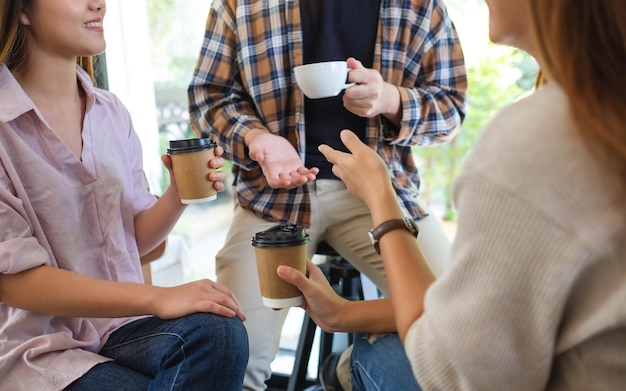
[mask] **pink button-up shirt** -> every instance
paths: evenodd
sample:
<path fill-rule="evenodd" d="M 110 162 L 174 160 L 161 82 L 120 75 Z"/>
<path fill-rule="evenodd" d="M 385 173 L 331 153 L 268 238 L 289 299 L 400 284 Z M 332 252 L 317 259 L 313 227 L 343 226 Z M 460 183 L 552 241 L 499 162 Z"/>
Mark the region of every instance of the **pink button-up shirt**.
<path fill-rule="evenodd" d="M 134 229 L 134 217 L 155 202 L 144 176 L 140 141 L 134 131 L 129 113 L 113 94 L 94 88 L 87 74 L 78 67 L 77 77 L 87 95 L 87 108 L 83 126 L 83 149 L 80 161 L 53 131 L 6 67 L 2 65 L 0 69 L 0 273 L 13 274 L 44 264 L 107 280 L 134 282 L 143 282 Z M 96 364 L 109 360 L 97 354 L 111 332 L 135 318 L 112 319 L 68 318 L 31 312 L 7 306 L 0 301 L 0 390 L 61 390 Z"/>

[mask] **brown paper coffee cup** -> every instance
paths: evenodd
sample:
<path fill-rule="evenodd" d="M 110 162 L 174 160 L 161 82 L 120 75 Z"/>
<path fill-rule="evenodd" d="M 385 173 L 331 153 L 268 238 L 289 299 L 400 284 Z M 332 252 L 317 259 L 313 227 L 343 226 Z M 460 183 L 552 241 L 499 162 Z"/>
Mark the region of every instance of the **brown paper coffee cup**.
<path fill-rule="evenodd" d="M 277 274 L 277 267 L 284 264 L 305 273 L 307 260 L 307 245 L 309 238 L 301 227 L 290 225 L 288 226 L 277 226 L 269 230 L 257 234 L 252 240 L 252 244 L 255 248 L 255 254 L 261 294 L 264 305 L 271 308 L 283 308 L 301 305 L 304 301 L 301 292 L 294 286 L 281 279 Z"/>
<path fill-rule="evenodd" d="M 172 160 L 172 166 L 179 196 L 182 203 L 188 204 L 205 202 L 213 200 L 217 198 L 217 190 L 214 189 L 213 182 L 207 179 L 209 173 L 217 170 L 208 166 L 208 161 L 215 157 L 214 151 L 216 144 L 208 139 L 171 140 L 168 150 Z"/>

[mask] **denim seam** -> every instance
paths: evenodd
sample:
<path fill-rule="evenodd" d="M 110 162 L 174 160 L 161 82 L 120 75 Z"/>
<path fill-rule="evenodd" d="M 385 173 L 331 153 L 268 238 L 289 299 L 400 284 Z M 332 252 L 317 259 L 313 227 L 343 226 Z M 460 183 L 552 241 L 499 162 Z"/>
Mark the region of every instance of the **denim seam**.
<path fill-rule="evenodd" d="M 166 336 L 164 335 L 174 336 L 180 339 L 183 343 L 184 345 L 185 341 L 180 335 L 173 333 L 154 333 L 156 334 L 152 334 L 144 336 L 118 344 L 104 348 L 100 351 L 105 351 L 123 346 L 143 340 L 150 338 L 152 338 L 158 336 Z"/>
<path fill-rule="evenodd" d="M 183 355 L 183 359 L 177 366 L 177 370 L 175 374 L 170 387 L 170 391 L 173 390 L 179 375 L 182 364 L 186 361 L 186 354 L 184 349 L 185 341 L 181 336 L 175 333 L 167 333 L 156 333 L 144 336 L 118 344 L 108 347 L 101 350 L 104 351 L 109 350 L 121 347 L 140 341 L 151 338 L 161 336 L 174 336 L 179 339 L 182 343 L 180 349 Z"/>
<path fill-rule="evenodd" d="M 362 370 L 359 370 L 359 375 L 362 376 L 366 376 L 368 380 L 370 385 L 374 386 L 376 391 L 381 391 L 381 388 L 378 387 L 378 383 L 373 380 L 368 374 L 368 373 L 358 362 L 354 362 L 352 365 L 353 369 L 354 367 L 358 367 Z M 355 372 L 354 368 L 351 372 L 353 373 Z"/>

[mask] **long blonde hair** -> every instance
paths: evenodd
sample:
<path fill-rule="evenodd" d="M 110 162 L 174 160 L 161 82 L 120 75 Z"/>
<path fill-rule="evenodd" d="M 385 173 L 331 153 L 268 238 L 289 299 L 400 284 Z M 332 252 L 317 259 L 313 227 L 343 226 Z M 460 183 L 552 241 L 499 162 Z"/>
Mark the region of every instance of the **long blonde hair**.
<path fill-rule="evenodd" d="M 531 10 L 534 22 L 534 34 L 538 52 L 550 74 L 550 78 L 559 83 L 568 95 L 574 116 L 579 125 L 578 129 L 589 147 L 600 156 L 602 160 L 622 173 L 626 184 L 626 0 L 531 0 Z"/>
<path fill-rule="evenodd" d="M 27 26 L 22 25 L 19 20 L 22 10 L 32 5 L 34 0 L 0 0 L 0 65 L 5 65 L 11 70 L 17 70 L 26 65 L 28 58 L 29 42 L 30 36 Z M 78 57 L 77 62 L 90 76 L 95 81 L 93 63 L 91 57 Z"/>

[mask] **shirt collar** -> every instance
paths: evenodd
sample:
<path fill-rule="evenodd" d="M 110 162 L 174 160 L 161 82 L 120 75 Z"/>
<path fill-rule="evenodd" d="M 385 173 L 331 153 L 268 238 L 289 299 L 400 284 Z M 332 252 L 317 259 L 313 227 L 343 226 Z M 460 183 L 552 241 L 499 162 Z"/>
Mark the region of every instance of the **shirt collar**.
<path fill-rule="evenodd" d="M 35 108 L 34 104 L 24 91 L 5 64 L 0 67 L 0 121 L 5 123 L 13 120 L 25 113 Z"/>

